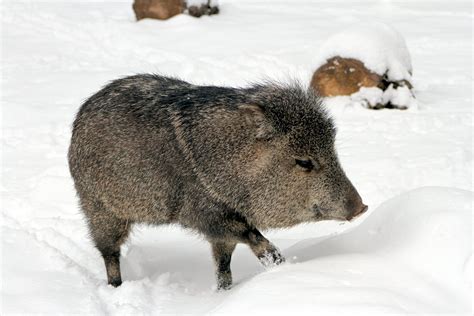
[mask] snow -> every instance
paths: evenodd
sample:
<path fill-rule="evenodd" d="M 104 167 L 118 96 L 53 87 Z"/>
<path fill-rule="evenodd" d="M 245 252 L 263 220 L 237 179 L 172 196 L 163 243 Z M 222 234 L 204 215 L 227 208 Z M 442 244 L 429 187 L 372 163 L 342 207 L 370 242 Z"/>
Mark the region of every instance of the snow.
<path fill-rule="evenodd" d="M 317 62 L 315 64 L 317 68 L 324 64 L 329 59 L 333 57 L 338 56 L 345 58 L 353 58 L 363 62 L 366 68 L 382 76 L 386 74 L 389 81 L 411 80 L 412 67 L 410 55 L 406 44 L 401 34 L 392 27 L 384 23 L 369 21 L 363 21 L 365 22 L 352 25 L 328 38 L 321 47 Z"/>
<path fill-rule="evenodd" d="M 383 96 L 383 101 L 382 99 L 383 104 L 390 104 L 396 107 L 402 108 L 404 107 L 408 108 L 412 108 L 416 106 L 417 102 L 409 88 L 406 86 L 401 86 L 394 88 L 393 84 L 390 84 L 388 88 L 384 91 Z"/>
<path fill-rule="evenodd" d="M 374 87 L 361 87 L 359 91 L 349 96 L 350 100 L 355 103 L 359 103 L 362 105 L 366 107 L 374 107 L 378 104 L 383 104 L 384 98 L 384 90 L 383 92 L 380 88 Z"/>
<path fill-rule="evenodd" d="M 2 118 L 1 122 L 2 174 L 1 180 L 2 240 L 2 315 L 33 313 L 52 315 L 77 314 L 145 315 L 174 314 L 332 314 L 380 315 L 386 313 L 471 313 L 472 255 L 472 90 L 471 47 L 472 3 L 460 1 L 438 2 L 392 1 L 340 2 L 219 1 L 221 14 L 198 19 L 183 15 L 164 21 L 144 20 L 136 24 L 130 2 L 58 1 L 2 1 Z M 78 207 L 66 160 L 72 120 L 81 102 L 111 79 L 139 72 L 157 72 L 177 76 L 198 84 L 244 85 L 266 77 L 283 80 L 289 76 L 309 83 L 320 46 L 336 31 L 375 17 L 403 34 L 412 58 L 417 109 L 407 111 L 373 111 L 347 104 L 347 99 L 338 97 L 325 100 L 338 126 L 337 145 L 342 165 L 370 209 L 366 215 L 350 223 L 328 221 L 264 233 L 287 257 L 287 263 L 267 270 L 260 265 L 249 249 L 238 245 L 232 263 L 235 286 L 228 292 L 216 292 L 213 267 L 209 246 L 202 239 L 178 227 L 136 227 L 122 251 L 123 286 L 116 289 L 106 285 L 105 268 L 98 252 L 93 247 Z"/>
<path fill-rule="evenodd" d="M 207 5 L 208 3 L 210 1 L 206 0 L 186 0 L 187 7 L 194 6 L 196 6 Z M 212 6 L 214 6 L 218 5 L 218 0 L 211 0 L 209 4 Z"/>
<path fill-rule="evenodd" d="M 376 108 L 377 106 L 390 104 L 394 107 L 404 109 L 409 109 L 407 108 L 415 109 L 417 105 L 417 102 L 408 86 L 399 86 L 395 89 L 391 83 L 385 91 L 377 87 L 361 87 L 360 90 L 347 97 L 343 98 L 349 106 L 359 105 L 368 108 Z M 327 102 L 331 102 L 330 97 Z"/>

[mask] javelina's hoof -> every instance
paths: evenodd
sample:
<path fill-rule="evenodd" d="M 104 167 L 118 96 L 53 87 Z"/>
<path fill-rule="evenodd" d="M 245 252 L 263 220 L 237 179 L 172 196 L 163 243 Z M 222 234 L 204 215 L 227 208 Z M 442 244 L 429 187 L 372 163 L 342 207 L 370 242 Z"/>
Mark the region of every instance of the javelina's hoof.
<path fill-rule="evenodd" d="M 218 278 L 217 289 L 219 291 L 229 290 L 232 286 L 232 277 L 228 278 L 224 276 L 224 277 L 221 278 L 221 277 Z"/>
<path fill-rule="evenodd" d="M 232 275 L 230 271 L 218 271 L 217 278 L 217 290 L 219 291 L 224 290 L 228 290 L 231 288 L 232 284 Z"/>
<path fill-rule="evenodd" d="M 122 283 L 122 282 L 121 278 L 112 278 L 108 283 L 114 287 L 119 287 Z"/>
<path fill-rule="evenodd" d="M 262 264 L 263 266 L 268 267 L 276 266 L 285 262 L 285 258 L 283 256 L 279 251 L 277 248 L 272 248 L 267 250 L 260 256 L 258 256 L 258 258 Z"/>

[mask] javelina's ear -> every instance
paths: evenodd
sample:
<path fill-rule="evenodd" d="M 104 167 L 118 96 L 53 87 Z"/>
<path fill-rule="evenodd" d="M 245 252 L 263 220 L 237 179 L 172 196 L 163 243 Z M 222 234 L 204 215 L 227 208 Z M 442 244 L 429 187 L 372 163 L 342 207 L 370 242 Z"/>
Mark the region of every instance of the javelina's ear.
<path fill-rule="evenodd" d="M 274 131 L 273 127 L 266 116 L 262 108 L 256 105 L 239 105 L 239 110 L 243 115 L 247 122 L 255 127 L 256 133 L 256 139 L 266 140 L 270 139 L 273 135 Z"/>

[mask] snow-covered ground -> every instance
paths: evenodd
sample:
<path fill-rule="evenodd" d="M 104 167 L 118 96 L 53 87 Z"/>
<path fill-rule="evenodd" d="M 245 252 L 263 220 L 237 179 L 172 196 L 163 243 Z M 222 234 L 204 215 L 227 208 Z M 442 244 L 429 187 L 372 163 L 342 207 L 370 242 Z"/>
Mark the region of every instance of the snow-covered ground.
<path fill-rule="evenodd" d="M 220 0 L 220 15 L 196 19 L 183 15 L 164 21 L 135 21 L 130 1 L 10 1 L 2 1 L 1 66 L 2 234 L 2 315 L 31 313 L 52 314 L 217 314 L 302 314 L 321 315 L 403 313 L 471 313 L 472 231 L 472 4 L 468 1 L 421 2 L 409 1 L 296 1 Z M 94 249 L 79 211 L 66 161 L 66 154 L 73 117 L 81 102 L 111 79 L 139 72 L 156 72 L 177 76 L 195 83 L 241 85 L 266 77 L 281 79 L 292 77 L 309 83 L 321 44 L 338 29 L 374 18 L 395 27 L 405 38 L 412 58 L 414 90 L 419 108 L 405 111 L 390 110 L 372 111 L 346 104 L 342 98 L 328 101 L 338 126 L 338 147 L 342 164 L 371 211 L 353 223 L 322 222 L 266 233 L 288 259 L 285 265 L 265 271 L 246 247 L 239 245 L 233 257 L 234 289 L 223 293 L 215 293 L 213 267 L 209 246 L 200 238 L 177 227 L 137 227 L 123 250 L 122 264 L 124 284 L 118 289 L 107 286 L 104 266 L 98 251 Z"/>

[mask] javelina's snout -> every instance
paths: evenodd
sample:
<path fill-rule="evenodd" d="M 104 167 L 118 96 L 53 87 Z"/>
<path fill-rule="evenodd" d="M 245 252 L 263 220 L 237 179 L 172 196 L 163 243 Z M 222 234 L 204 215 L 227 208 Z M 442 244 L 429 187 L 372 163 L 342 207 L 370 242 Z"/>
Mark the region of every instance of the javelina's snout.
<path fill-rule="evenodd" d="M 349 221 L 359 216 L 364 213 L 368 210 L 368 206 L 364 204 L 360 196 L 357 191 L 353 189 L 346 203 L 346 209 L 348 214 L 346 218 Z"/>
<path fill-rule="evenodd" d="M 348 219 L 349 221 L 360 216 L 360 215 L 364 213 L 368 210 L 368 206 L 364 204 L 361 204 L 360 208 L 355 211 Z"/>

